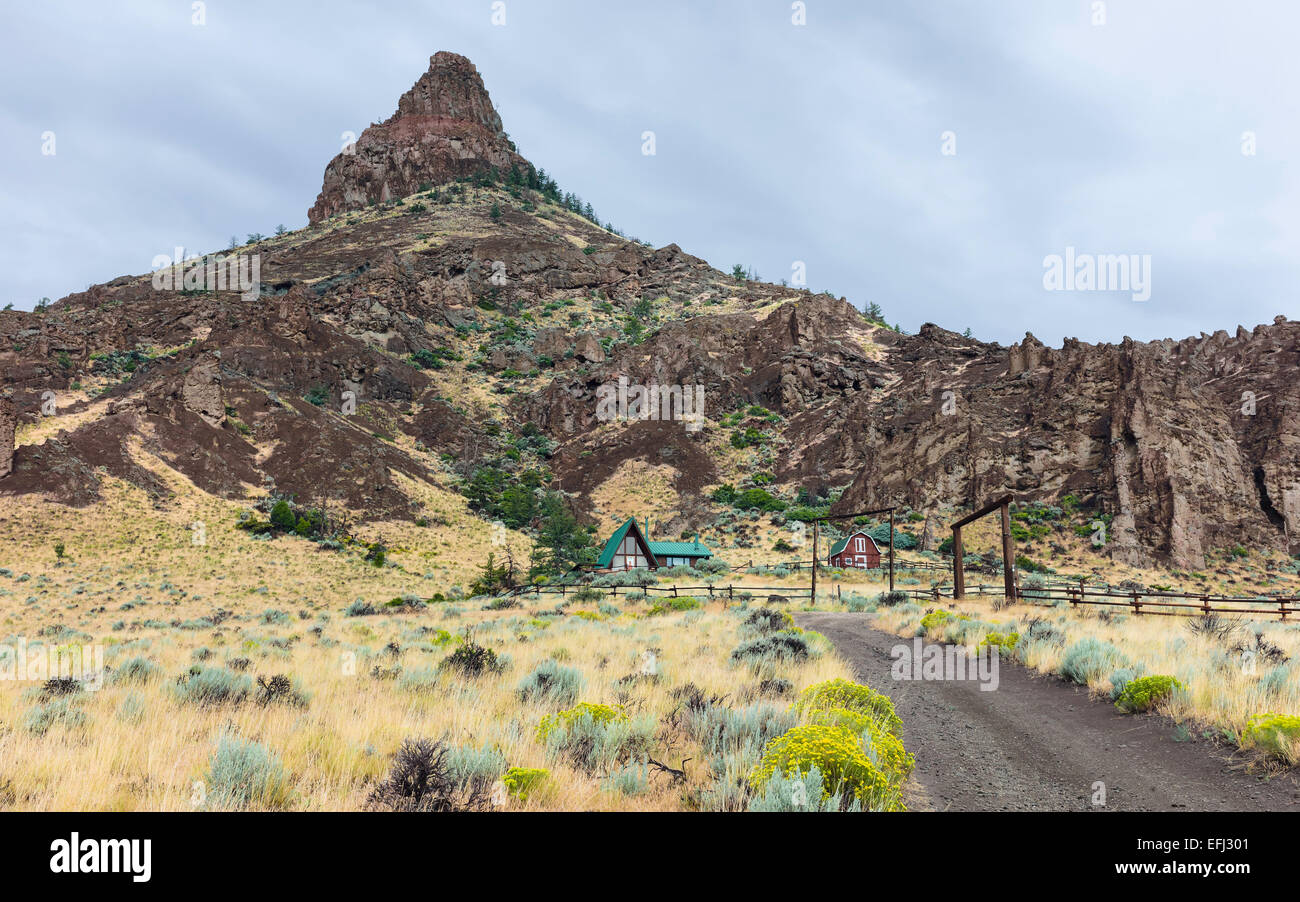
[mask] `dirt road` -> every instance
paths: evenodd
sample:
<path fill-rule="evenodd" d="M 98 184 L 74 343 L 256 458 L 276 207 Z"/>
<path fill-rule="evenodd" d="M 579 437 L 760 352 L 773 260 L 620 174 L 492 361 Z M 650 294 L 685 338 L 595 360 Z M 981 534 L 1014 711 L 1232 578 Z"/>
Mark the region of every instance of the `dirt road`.
<path fill-rule="evenodd" d="M 825 634 L 852 665 L 859 680 L 891 696 L 904 723 L 905 746 L 916 756 L 917 766 L 906 796 L 912 810 L 1077 810 L 1300 811 L 1300 784 L 1290 775 L 1266 781 L 1244 772 L 1242 755 L 1232 761 L 1231 750 L 1195 733 L 1179 735 L 1170 719 L 1154 716 L 1125 716 L 1072 684 L 1003 662 L 996 691 L 980 691 L 976 682 L 947 680 L 897 681 L 891 677 L 891 648 L 909 641 L 871 628 L 866 614 L 804 613 L 795 616 L 799 625 Z M 1105 783 L 1105 807 L 1091 804 L 1098 782 Z"/>

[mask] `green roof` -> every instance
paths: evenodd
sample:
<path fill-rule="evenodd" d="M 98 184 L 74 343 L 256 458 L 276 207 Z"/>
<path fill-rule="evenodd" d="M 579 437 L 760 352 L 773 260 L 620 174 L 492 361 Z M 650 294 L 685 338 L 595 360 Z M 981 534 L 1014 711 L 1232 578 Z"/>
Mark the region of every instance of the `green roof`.
<path fill-rule="evenodd" d="M 832 547 L 828 556 L 833 556 L 840 553 L 846 547 L 849 540 L 855 536 L 861 534 L 872 540 L 873 545 L 876 544 L 874 539 L 864 530 L 858 530 L 837 541 Z M 877 545 L 876 550 L 880 551 Z"/>
<path fill-rule="evenodd" d="M 618 548 L 630 529 L 634 529 L 640 541 L 645 543 L 645 539 L 637 525 L 635 518 L 628 518 L 613 534 L 605 544 L 598 559 L 596 566 L 599 569 L 606 569 L 610 567 L 614 556 Z M 652 557 L 657 554 L 651 546 L 649 549 Z"/>
<path fill-rule="evenodd" d="M 668 556 L 712 557 L 712 551 L 697 541 L 688 542 L 654 541 L 649 542 L 651 551 L 658 558 Z"/>

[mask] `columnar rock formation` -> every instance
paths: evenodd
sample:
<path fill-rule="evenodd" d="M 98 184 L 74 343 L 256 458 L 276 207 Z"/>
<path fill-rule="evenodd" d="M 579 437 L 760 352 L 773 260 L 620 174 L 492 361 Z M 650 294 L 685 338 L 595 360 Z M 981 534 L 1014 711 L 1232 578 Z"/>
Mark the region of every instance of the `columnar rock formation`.
<path fill-rule="evenodd" d="M 437 185 L 495 167 L 505 172 L 514 164 L 522 168 L 528 165 L 509 139 L 476 68 L 467 58 L 446 51 L 431 56 L 429 69 L 399 101 L 396 113 L 383 123 L 366 128 L 351 148 L 346 148 L 328 164 L 321 193 L 308 215 L 313 224 L 340 213 L 412 194 L 423 184 Z"/>
<path fill-rule="evenodd" d="M 11 399 L 0 395 L 0 479 L 12 472 L 15 446 L 16 419 L 14 405 Z"/>

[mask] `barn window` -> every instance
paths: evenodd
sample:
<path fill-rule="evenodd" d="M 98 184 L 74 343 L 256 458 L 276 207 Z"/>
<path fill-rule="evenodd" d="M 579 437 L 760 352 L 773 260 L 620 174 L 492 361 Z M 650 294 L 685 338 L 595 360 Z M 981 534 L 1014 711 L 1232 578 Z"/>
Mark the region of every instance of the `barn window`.
<path fill-rule="evenodd" d="M 855 541 L 856 541 L 856 551 L 865 551 L 865 539 L 862 537 L 857 537 Z"/>

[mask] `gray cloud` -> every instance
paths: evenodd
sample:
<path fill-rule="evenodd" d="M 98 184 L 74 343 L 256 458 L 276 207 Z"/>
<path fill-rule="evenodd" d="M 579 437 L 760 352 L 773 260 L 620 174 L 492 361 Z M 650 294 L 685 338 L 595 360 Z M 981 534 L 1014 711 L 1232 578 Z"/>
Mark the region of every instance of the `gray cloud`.
<path fill-rule="evenodd" d="M 877 4 L 807 0 L 807 26 L 795 27 L 785 0 L 627 4 L 506 0 L 507 25 L 493 27 L 491 0 L 394 4 L 207 1 L 205 26 L 192 27 L 190 2 L 28 4 L 9 11 L 11 40 L 0 66 L 7 93 L 0 108 L 1 300 L 23 308 L 123 274 L 146 272 L 153 257 L 180 245 L 198 253 L 226 246 L 230 236 L 301 226 L 343 133 L 386 118 L 437 49 L 460 51 L 476 63 L 520 151 L 626 232 L 660 245 L 673 241 L 723 269 L 742 262 L 772 281 L 790 278 L 793 261 L 806 261 L 810 287 L 882 306 L 888 318 L 911 331 L 927 320 L 1006 343 L 1030 329 L 1045 341 L 1177 337 L 1294 315 L 1300 216 L 1300 176 L 1287 164 L 1300 149 L 1300 73 L 1292 45 L 1300 11 L 1289 4 L 1109 0 L 1105 26 L 1092 26 L 1087 1 Z M 1140 304 L 1124 293 L 1045 292 L 1041 260 L 1069 245 L 1083 252 L 1152 255 L 1153 297 Z M 641 155 L 641 133 L 655 131 L 658 155 Z M 957 134 L 957 155 L 940 154 L 941 132 Z M 1258 155 L 1241 155 L 1244 131 L 1258 135 Z M 45 131 L 56 133 L 57 155 L 40 154 Z"/>

